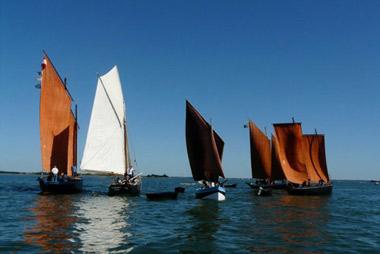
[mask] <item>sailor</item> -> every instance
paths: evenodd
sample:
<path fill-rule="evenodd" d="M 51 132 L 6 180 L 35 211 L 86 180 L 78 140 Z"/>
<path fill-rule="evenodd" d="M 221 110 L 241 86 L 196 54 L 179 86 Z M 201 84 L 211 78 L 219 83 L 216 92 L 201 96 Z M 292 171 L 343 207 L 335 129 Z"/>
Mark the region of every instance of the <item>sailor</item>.
<path fill-rule="evenodd" d="M 53 181 L 57 181 L 57 176 L 59 171 L 57 167 L 55 166 L 54 166 L 51 171 L 53 174 Z"/>
<path fill-rule="evenodd" d="M 134 177 L 134 169 L 132 166 L 129 171 L 129 175 L 131 179 L 132 178 Z"/>

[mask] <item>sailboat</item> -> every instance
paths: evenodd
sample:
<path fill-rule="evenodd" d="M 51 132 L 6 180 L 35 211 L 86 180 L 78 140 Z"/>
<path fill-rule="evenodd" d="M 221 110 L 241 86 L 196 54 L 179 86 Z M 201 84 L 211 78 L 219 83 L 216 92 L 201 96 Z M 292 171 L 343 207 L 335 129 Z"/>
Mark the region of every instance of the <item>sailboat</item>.
<path fill-rule="evenodd" d="M 81 163 L 81 170 L 86 171 L 107 173 L 123 175 L 122 178 L 116 177 L 109 187 L 108 191 L 109 195 L 128 195 L 126 194 L 136 195 L 140 193 L 141 187 L 141 179 L 140 174 L 134 176 L 134 171 L 130 157 L 128 142 L 125 104 L 123 96 L 121 83 L 117 66 L 114 66 L 109 72 L 102 76 L 98 76 L 97 87 L 90 120 L 83 156 Z"/>
<path fill-rule="evenodd" d="M 45 52 L 42 64 L 41 76 L 40 109 L 40 135 L 42 166 L 42 171 L 41 175 L 38 179 L 41 191 L 53 193 L 67 193 L 80 192 L 82 189 L 82 178 L 76 173 L 77 157 L 77 131 L 78 127 L 77 120 L 77 107 L 75 107 L 75 116 L 71 109 L 72 99 L 65 82 L 64 83 L 47 55 Z"/>
<path fill-rule="evenodd" d="M 274 124 L 274 127 L 277 139 L 275 145 L 278 150 L 280 164 L 288 182 L 287 190 L 289 194 L 296 195 L 320 195 L 331 194 L 333 186 L 329 179 L 326 160 L 324 136 L 319 134 L 303 135 L 301 125 L 301 123 L 292 122 L 294 123 L 284 123 Z"/>
<path fill-rule="evenodd" d="M 275 136 L 272 135 L 271 141 L 251 120 L 248 123 L 250 141 L 250 145 L 251 165 L 252 177 L 256 181 L 253 183 L 247 183 L 250 187 L 256 190 L 258 189 L 262 190 L 267 188 L 280 189 L 286 189 L 285 177 L 282 170 L 279 166 L 277 149 L 273 146 L 273 142 L 275 142 Z"/>
<path fill-rule="evenodd" d="M 190 103 L 190 102 L 186 100 L 186 136 L 187 152 L 194 181 L 202 182 L 204 186 L 196 190 L 196 198 L 201 199 L 209 199 L 221 201 L 225 199 L 225 189 L 219 181 L 219 177 L 225 178 L 222 167 L 222 158 L 224 142 L 220 137 L 213 129 L 212 127 Z"/>

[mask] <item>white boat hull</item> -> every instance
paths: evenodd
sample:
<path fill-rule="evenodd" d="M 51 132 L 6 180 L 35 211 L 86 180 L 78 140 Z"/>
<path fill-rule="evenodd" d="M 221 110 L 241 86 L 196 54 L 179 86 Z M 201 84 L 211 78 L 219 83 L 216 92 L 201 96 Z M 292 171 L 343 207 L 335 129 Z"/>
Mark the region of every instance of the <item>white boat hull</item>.
<path fill-rule="evenodd" d="M 214 186 L 216 187 L 213 187 L 197 189 L 196 193 L 196 197 L 197 199 L 214 200 L 219 201 L 223 201 L 226 199 L 225 196 L 225 190 L 223 187 L 219 186 Z"/>

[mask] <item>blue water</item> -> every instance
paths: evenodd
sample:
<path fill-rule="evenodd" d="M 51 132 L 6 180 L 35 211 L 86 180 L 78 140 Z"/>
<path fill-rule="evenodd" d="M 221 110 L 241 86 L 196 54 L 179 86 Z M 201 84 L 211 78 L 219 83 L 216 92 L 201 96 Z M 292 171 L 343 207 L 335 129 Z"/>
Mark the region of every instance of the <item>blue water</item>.
<path fill-rule="evenodd" d="M 230 183 L 238 182 L 237 189 L 227 189 L 227 200 L 223 202 L 205 201 L 193 199 L 196 186 L 191 178 L 143 178 L 143 192 L 172 190 L 175 186 L 183 186 L 187 191 L 176 200 L 156 202 L 146 200 L 145 196 L 135 197 L 108 197 L 106 193 L 107 187 L 112 179 L 108 177 L 86 176 L 84 184 L 85 191 L 81 194 L 48 196 L 40 194 L 35 175 L 0 175 L 0 252 L 35 253 L 54 252 L 71 253 L 95 252 L 130 253 L 380 253 L 380 186 L 369 182 L 351 181 L 335 181 L 333 193 L 330 197 L 303 197 L 289 196 L 283 191 L 274 191 L 273 197 L 256 197 L 245 183 L 246 180 L 230 179 Z"/>

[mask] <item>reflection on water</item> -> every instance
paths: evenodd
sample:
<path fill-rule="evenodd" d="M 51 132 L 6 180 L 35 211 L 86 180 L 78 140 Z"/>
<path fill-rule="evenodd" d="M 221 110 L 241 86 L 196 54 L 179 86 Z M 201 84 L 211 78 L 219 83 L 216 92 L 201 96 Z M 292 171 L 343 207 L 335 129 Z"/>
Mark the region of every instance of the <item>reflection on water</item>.
<path fill-rule="evenodd" d="M 295 196 L 289 196 L 286 192 L 276 191 L 272 197 L 256 197 L 252 195 L 251 200 L 247 207 L 252 215 L 252 222 L 254 222 L 254 226 L 245 228 L 241 224 L 242 230 L 240 233 L 248 235 L 254 240 L 247 249 L 251 252 L 258 253 L 292 253 L 296 252 L 305 253 L 319 253 L 321 245 L 328 244 L 331 240 L 327 228 L 330 216 L 328 202 L 329 204 L 329 197 L 323 197 L 317 196 L 313 197 Z"/>
<path fill-rule="evenodd" d="M 34 215 L 36 221 L 36 225 L 30 229 L 27 229 L 24 233 L 25 242 L 38 246 L 45 251 L 50 251 L 63 253 L 68 252 L 74 249 L 77 249 L 77 245 L 74 240 L 70 228 L 76 221 L 76 217 L 73 216 L 73 207 L 72 200 L 73 196 L 69 195 L 55 195 L 53 196 L 39 195 L 34 206 L 31 210 Z"/>
<path fill-rule="evenodd" d="M 290 246 L 302 246 L 304 249 L 304 253 L 311 253 L 322 244 L 326 244 L 330 240 L 326 228 L 329 218 L 328 203 L 329 197 L 321 196 L 316 196 L 308 197 L 284 195 L 279 200 L 280 209 L 275 210 L 274 220 L 276 224 L 275 231 L 278 232 L 283 241 Z"/>
<path fill-rule="evenodd" d="M 197 253 L 197 250 L 203 253 L 210 253 L 216 251 L 216 242 L 217 240 L 215 236 L 218 230 L 220 225 L 219 218 L 219 203 L 214 201 L 202 200 L 197 200 L 198 204 L 194 207 L 187 211 L 187 215 L 189 215 L 192 225 L 190 229 L 187 237 L 188 241 L 184 246 L 190 246 L 190 248 L 186 248 L 182 251 L 191 251 L 191 253 Z"/>
<path fill-rule="evenodd" d="M 129 223 L 128 225 L 129 212 L 129 204 L 126 198 L 120 197 L 96 196 L 89 198 L 83 198 L 77 215 L 82 219 L 73 227 L 78 231 L 81 244 L 79 251 L 103 253 L 111 251 L 124 253 L 133 249 L 130 247 L 126 247 L 128 244 L 128 238 L 132 236 L 128 231 Z"/>

